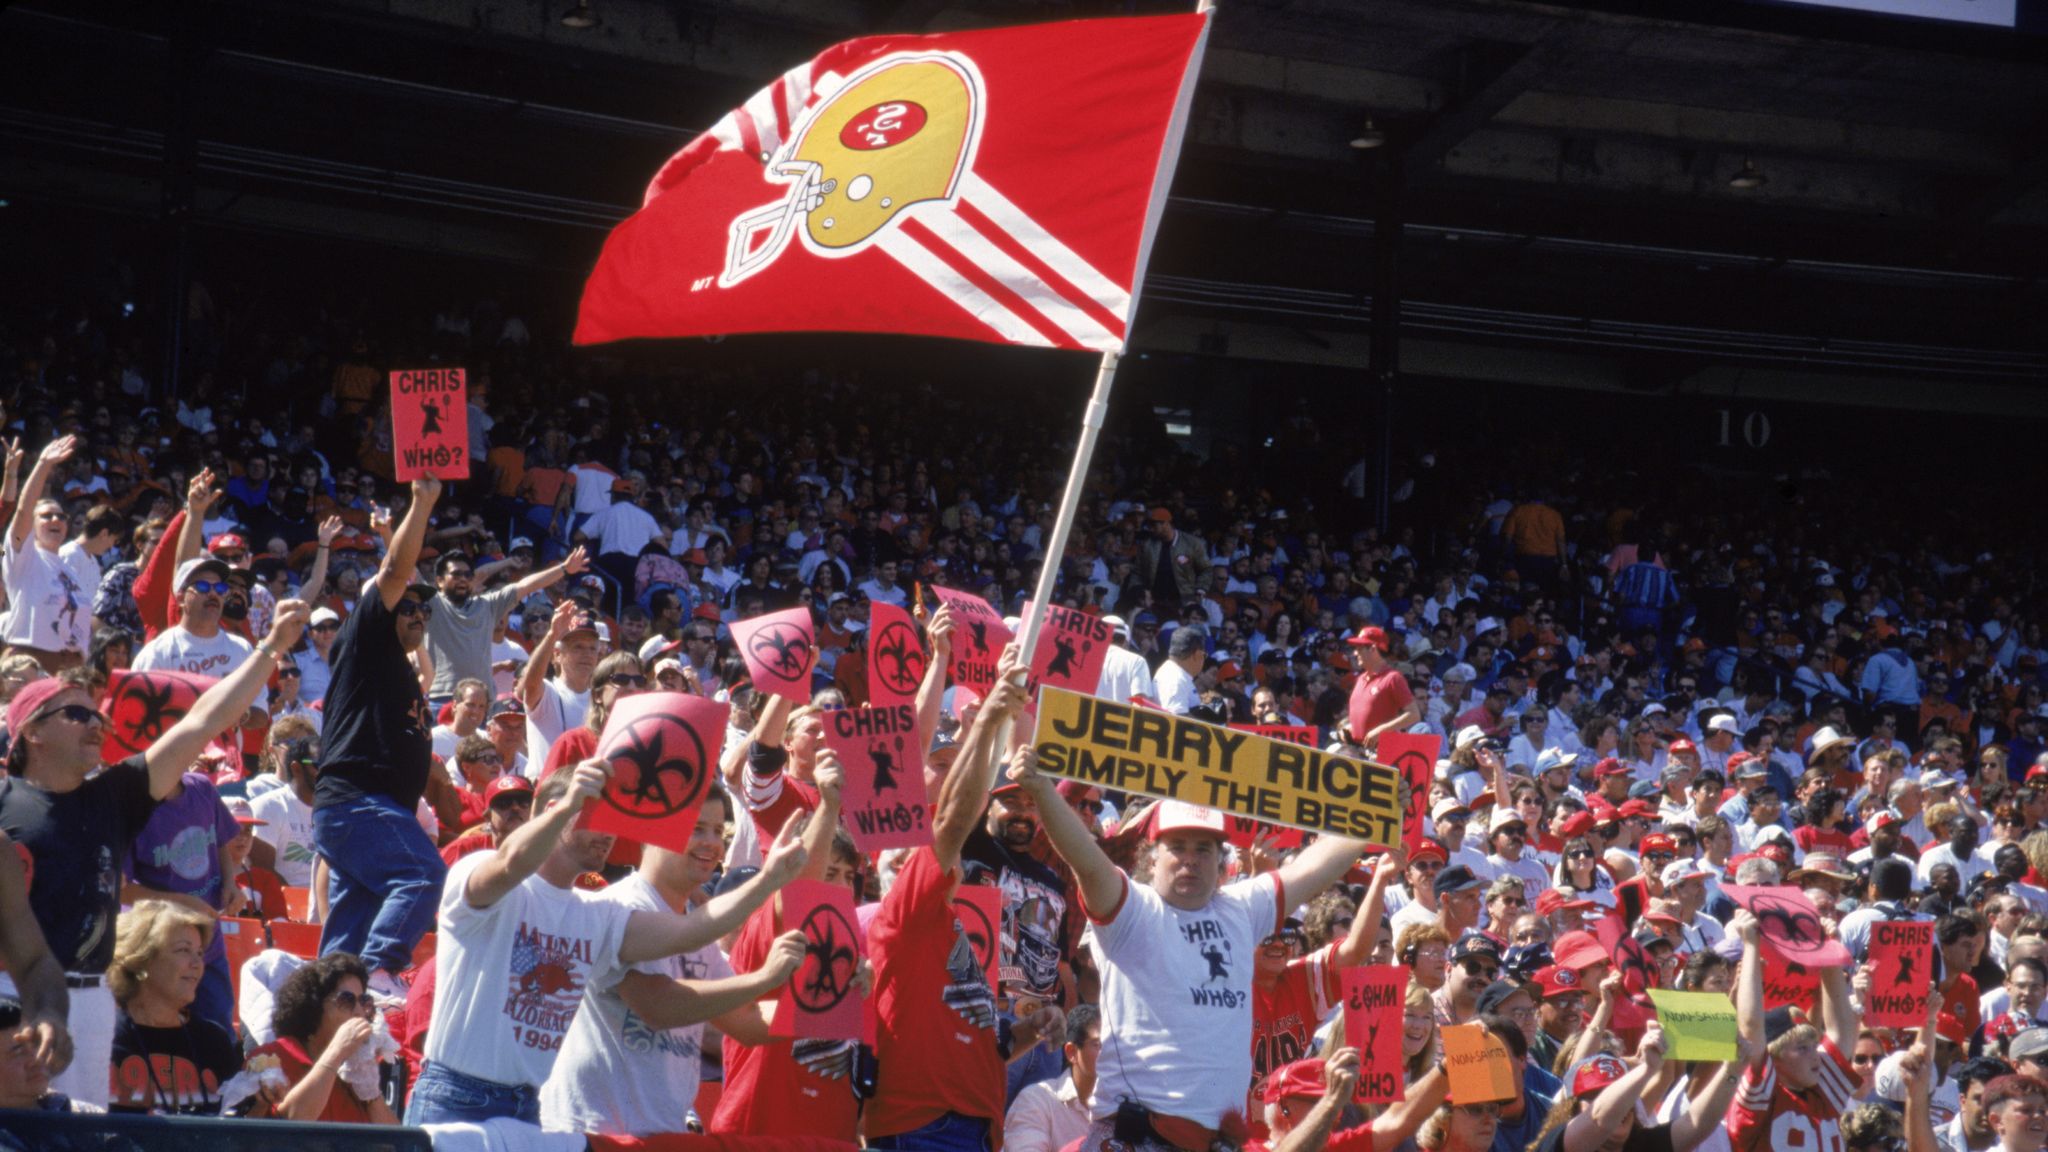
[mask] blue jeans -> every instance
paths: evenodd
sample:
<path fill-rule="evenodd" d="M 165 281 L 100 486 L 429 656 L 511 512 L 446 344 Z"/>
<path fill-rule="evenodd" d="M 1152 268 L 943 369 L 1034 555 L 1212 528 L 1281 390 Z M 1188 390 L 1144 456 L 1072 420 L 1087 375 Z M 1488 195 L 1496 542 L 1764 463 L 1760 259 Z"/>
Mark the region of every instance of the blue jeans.
<path fill-rule="evenodd" d="M 990 1152 L 990 1121 L 950 1112 L 917 1129 L 901 1134 L 868 1138 L 867 1147 L 871 1149 L 886 1149 L 898 1152 Z"/>
<path fill-rule="evenodd" d="M 329 916 L 322 935 L 321 953 L 346 952 L 357 954 L 372 971 L 382 967 L 396 974 L 410 967 L 413 948 L 435 921 L 446 865 L 413 814 L 386 795 L 367 796 L 314 809 L 315 848 L 329 867 Z"/>
<path fill-rule="evenodd" d="M 532 1086 L 502 1084 L 465 1075 L 428 1060 L 423 1065 L 409 1096 L 403 1121 L 407 1127 L 444 1123 L 480 1123 L 495 1118 L 513 1118 L 535 1125 L 539 1124 L 538 1090 Z"/>

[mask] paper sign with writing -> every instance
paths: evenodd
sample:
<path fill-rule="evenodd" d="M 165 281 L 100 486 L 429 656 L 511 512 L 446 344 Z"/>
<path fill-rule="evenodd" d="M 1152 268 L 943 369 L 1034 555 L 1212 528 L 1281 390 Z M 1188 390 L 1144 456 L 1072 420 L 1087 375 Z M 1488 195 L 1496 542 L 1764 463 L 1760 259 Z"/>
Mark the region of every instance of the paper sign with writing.
<path fill-rule="evenodd" d="M 1266 822 L 1391 846 L 1402 834 L 1398 773 L 1387 765 L 1347 758 L 1191 719 L 1046 687 L 1041 693 L 1034 741 L 1040 772 L 1107 788 L 1182 801 Z"/>
<path fill-rule="evenodd" d="M 1003 891 L 991 885 L 964 885 L 957 886 L 952 904 L 957 922 L 987 975 L 992 992 L 999 988 L 1000 958 L 1003 928 Z"/>
<path fill-rule="evenodd" d="M 1648 992 L 1669 1043 L 1667 1055 L 1671 1059 L 1722 1062 L 1736 1059 L 1737 1019 L 1732 1001 L 1725 994 L 1654 989 Z"/>
<path fill-rule="evenodd" d="M 1397 769 L 1401 775 L 1404 822 L 1404 843 L 1412 851 L 1425 836 L 1425 820 L 1436 762 L 1441 750 L 1442 739 L 1439 735 L 1407 732 L 1389 732 L 1381 736 L 1376 751 L 1383 761 Z"/>
<path fill-rule="evenodd" d="M 994 683 L 997 665 L 1003 650 L 1013 637 L 999 613 L 982 598 L 969 593 L 934 585 L 931 591 L 946 605 L 951 608 L 954 619 L 950 672 L 955 682 L 972 688 L 978 695 L 985 697 Z"/>
<path fill-rule="evenodd" d="M 1783 956 L 1769 940 L 1762 941 L 1763 977 L 1763 1004 L 1766 1009 L 1789 1005 L 1811 1010 L 1819 983 L 1818 969 Z"/>
<path fill-rule="evenodd" d="M 774 1034 L 802 1039 L 856 1040 L 862 1037 L 863 1001 L 855 981 L 863 951 L 852 892 L 843 886 L 801 879 L 790 882 L 780 893 L 783 929 L 804 932 L 806 953 L 802 963 L 781 990 L 773 1021 Z"/>
<path fill-rule="evenodd" d="M 913 703 L 926 671 L 928 657 L 910 613 L 903 608 L 881 601 L 871 603 L 867 644 L 869 700 L 877 708 Z"/>
<path fill-rule="evenodd" d="M 171 670 L 140 671 L 118 670 L 110 673 L 107 696 L 101 709 L 108 719 L 103 736 L 102 756 L 108 764 L 144 752 L 189 712 L 205 692 L 219 682 L 213 677 Z"/>
<path fill-rule="evenodd" d="M 1039 687 L 1048 685 L 1092 695 L 1098 687 L 1107 652 L 1113 641 L 1113 628 L 1101 617 L 1060 605 L 1049 608 L 1033 657 L 1031 678 L 1026 693 L 1035 700 Z M 1027 600 L 1023 610 L 1027 620 L 1035 605 Z"/>
<path fill-rule="evenodd" d="M 921 749 L 917 746 L 914 709 L 908 703 L 884 708 L 843 709 L 825 714 L 824 743 L 836 753 L 844 772 L 841 821 L 864 853 L 932 843 Z"/>
<path fill-rule="evenodd" d="M 1845 946 L 1831 936 L 1821 923 L 1818 910 L 1802 892 L 1793 887 L 1722 885 L 1722 890 L 1737 905 L 1751 912 L 1757 921 L 1761 936 L 1787 958 L 1812 967 L 1841 966 L 1850 963 L 1850 956 Z"/>
<path fill-rule="evenodd" d="M 1267 725 L 1231 724 L 1231 729 L 1249 732 L 1266 738 L 1293 743 L 1307 747 L 1317 746 L 1317 728 L 1312 725 Z"/>
<path fill-rule="evenodd" d="M 1870 987 L 1865 999 L 1865 1019 L 1874 1026 L 1893 1028 L 1919 1028 L 1925 1025 L 1928 997 L 1934 993 L 1934 922 L 1878 921 L 1870 926 L 1868 958 L 1872 970 Z"/>
<path fill-rule="evenodd" d="M 609 763 L 611 775 L 603 794 L 586 802 L 579 822 L 582 827 L 678 852 L 687 852 L 700 807 L 717 772 L 717 757 L 724 740 L 730 706 L 695 695 L 661 692 L 621 698 L 609 714 L 595 756 Z"/>
<path fill-rule="evenodd" d="M 1402 1098 L 1405 1092 L 1402 1045 L 1405 993 L 1410 970 L 1402 966 L 1376 965 L 1341 969 L 1345 1036 L 1349 1045 L 1358 1048 L 1361 1057 L 1355 1098 L 1362 1103 L 1380 1103 Z"/>
<path fill-rule="evenodd" d="M 393 425 L 393 454 L 397 480 L 408 482 L 430 472 L 443 481 L 465 479 L 470 475 L 466 374 L 461 368 L 394 371 L 389 374 Z"/>
<path fill-rule="evenodd" d="M 800 705 L 809 704 L 811 697 L 811 674 L 817 655 L 810 608 L 799 607 L 735 622 L 731 626 L 734 641 L 747 666 L 756 689 L 790 699 Z"/>
<path fill-rule="evenodd" d="M 1449 1100 L 1458 1105 L 1511 1099 L 1516 1095 L 1509 1055 L 1503 1043 L 1479 1023 L 1446 1026 L 1440 1029 L 1446 1071 L 1449 1078 Z"/>

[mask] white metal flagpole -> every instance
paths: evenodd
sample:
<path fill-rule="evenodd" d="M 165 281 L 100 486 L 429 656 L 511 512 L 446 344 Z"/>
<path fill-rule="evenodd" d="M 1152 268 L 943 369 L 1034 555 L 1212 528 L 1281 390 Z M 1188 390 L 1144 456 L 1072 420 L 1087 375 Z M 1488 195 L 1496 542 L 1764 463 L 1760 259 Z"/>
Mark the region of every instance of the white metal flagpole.
<path fill-rule="evenodd" d="M 1045 548 L 1029 612 L 1022 618 L 1019 645 L 1022 666 L 1029 670 L 1055 590 L 1066 547 L 1084 490 L 1092 456 L 1104 424 L 1121 351 L 1103 352 L 1093 390 L 1084 412 L 1079 438 L 1053 529 Z M 1164 145 L 1161 168 L 1156 177 L 1132 277 L 1128 321 L 1134 324 L 1145 270 L 1180 151 L 1193 94 L 1203 58 L 1209 27 L 1207 20 L 1189 58 Z M 1007 722 L 996 744 L 1007 752 L 1010 742 Z M 1212 0 L 1199 0 L 1198 13 L 1206 14 L 1212 9 Z"/>

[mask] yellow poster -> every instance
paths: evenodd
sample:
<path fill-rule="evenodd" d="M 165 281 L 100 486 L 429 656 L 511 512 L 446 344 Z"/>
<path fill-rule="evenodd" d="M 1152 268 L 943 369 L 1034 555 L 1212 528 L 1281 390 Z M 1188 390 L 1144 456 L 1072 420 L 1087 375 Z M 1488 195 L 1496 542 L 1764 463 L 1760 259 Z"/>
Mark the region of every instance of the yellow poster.
<path fill-rule="evenodd" d="M 1738 1028 L 1733 1002 L 1725 994 L 1651 989 L 1649 993 L 1668 1043 L 1667 1057 L 1678 1060 L 1724 1062 L 1736 1059 Z"/>
<path fill-rule="evenodd" d="M 1395 768 L 1149 709 L 1120 704 L 1048 686 L 1041 691 L 1034 739 L 1040 772 L 1117 790 L 1182 801 L 1276 824 L 1391 846 L 1401 841 L 1402 781 Z"/>

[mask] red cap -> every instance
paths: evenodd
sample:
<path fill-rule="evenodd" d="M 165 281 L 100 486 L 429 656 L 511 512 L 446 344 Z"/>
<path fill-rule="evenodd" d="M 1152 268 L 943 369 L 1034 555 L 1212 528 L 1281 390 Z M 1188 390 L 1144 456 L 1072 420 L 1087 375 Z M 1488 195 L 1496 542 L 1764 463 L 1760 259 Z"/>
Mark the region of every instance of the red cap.
<path fill-rule="evenodd" d="M 1569 840 L 1586 835 L 1592 831 L 1596 822 L 1591 812 L 1581 811 L 1573 813 L 1557 824 L 1554 831 L 1561 840 Z"/>
<path fill-rule="evenodd" d="M 1583 912 L 1598 907 L 1597 903 L 1589 900 L 1567 898 L 1561 891 L 1554 888 L 1541 892 L 1535 901 L 1534 910 L 1538 915 L 1547 917 L 1559 912 Z"/>
<path fill-rule="evenodd" d="M 1559 966 L 1581 971 L 1596 964 L 1613 962 L 1608 950 L 1588 931 L 1574 931 L 1566 933 L 1553 942 L 1552 949 L 1554 958 Z"/>
<path fill-rule="evenodd" d="M 1616 1056 L 1606 1053 L 1601 1053 L 1580 1062 L 1571 1073 L 1571 1091 L 1575 1097 L 1584 1097 L 1601 1091 L 1627 1074 L 1628 1066 Z"/>
<path fill-rule="evenodd" d="M 1226 682 L 1240 678 L 1242 674 L 1242 668 L 1234 661 L 1225 660 L 1217 669 L 1217 677 L 1220 682 Z"/>
<path fill-rule="evenodd" d="M 1409 858 L 1411 862 L 1426 856 L 1435 858 L 1441 862 L 1448 863 L 1448 856 L 1446 850 L 1434 840 L 1424 840 L 1409 852 Z"/>
<path fill-rule="evenodd" d="M 1683 647 L 1683 651 L 1688 652 L 1699 652 L 1707 650 L 1707 645 L 1702 638 L 1694 637 L 1689 639 Z"/>
<path fill-rule="evenodd" d="M 708 558 L 701 548 L 693 548 L 686 551 L 681 559 L 682 563 L 701 566 L 708 566 Z"/>
<path fill-rule="evenodd" d="M 716 606 L 709 603 L 699 605 L 692 613 L 693 618 L 717 622 L 721 621 L 721 615 Z"/>
<path fill-rule="evenodd" d="M 1290 1096 L 1321 1096 L 1325 1090 L 1324 1061 L 1318 1057 L 1293 1061 L 1270 1073 L 1263 1086 L 1262 1100 L 1267 1103 L 1274 1103 Z"/>
<path fill-rule="evenodd" d="M 2048 776 L 2048 766 L 2037 763 L 2028 769 L 2024 777 L 2024 782 L 2030 783 L 2038 779 Z"/>
<path fill-rule="evenodd" d="M 1960 1045 L 1968 1043 L 1970 1032 L 1956 1016 L 1948 1012 L 1942 1012 L 1938 1015 L 1936 1031 L 1938 1038 Z"/>
<path fill-rule="evenodd" d="M 1631 798 L 1620 806 L 1618 814 L 1622 817 L 1640 817 L 1648 819 L 1655 819 L 1658 814 L 1657 808 L 1641 798 Z"/>
<path fill-rule="evenodd" d="M 1163 507 L 1155 507 L 1148 514 L 1150 520 L 1160 523 L 1171 524 L 1173 519 L 1171 512 Z"/>
<path fill-rule="evenodd" d="M 1225 816 L 1219 811 L 1173 800 L 1165 800 L 1156 805 L 1157 818 L 1150 831 L 1149 838 L 1155 842 L 1174 832 L 1207 832 L 1222 838 L 1226 836 Z"/>
<path fill-rule="evenodd" d="M 7 713 L 7 726 L 14 739 L 19 740 L 24 729 L 36 712 L 51 699 L 72 686 L 66 682 L 55 677 L 46 677 L 32 682 L 20 689 L 8 704 Z"/>
<path fill-rule="evenodd" d="M 1540 989 L 1543 999 L 1574 994 L 1582 994 L 1587 991 L 1577 971 L 1570 967 L 1552 965 L 1541 968 L 1533 976 Z"/>
<path fill-rule="evenodd" d="M 1655 851 L 1677 852 L 1676 843 L 1671 837 L 1663 833 L 1651 833 L 1644 836 L 1639 845 L 1639 853 L 1645 854 Z"/>
<path fill-rule="evenodd" d="M 207 545 L 207 551 L 216 553 L 225 548 L 248 551 L 248 545 L 243 537 L 234 533 L 223 533 L 214 537 Z"/>
<path fill-rule="evenodd" d="M 1592 771 L 1595 778 L 1619 775 L 1628 775 L 1631 771 L 1623 762 L 1614 757 L 1605 757 L 1595 764 Z"/>
<path fill-rule="evenodd" d="M 483 792 L 487 804 L 504 794 L 510 792 L 518 792 L 530 795 L 534 792 L 532 783 L 520 774 L 505 774 L 492 779 Z"/>
<path fill-rule="evenodd" d="M 1596 795 L 1587 799 L 1588 811 L 1593 818 L 1596 824 L 1616 823 L 1620 820 L 1620 812 L 1613 804 L 1602 797 Z"/>
<path fill-rule="evenodd" d="M 1357 646 L 1369 646 L 1385 652 L 1390 650 L 1391 642 L 1386 632 L 1381 627 L 1369 625 L 1360 629 L 1357 634 L 1347 639 L 1346 643 Z"/>
<path fill-rule="evenodd" d="M 1680 738 L 1671 742 L 1667 748 L 1667 755 L 1676 755 L 1680 753 L 1691 753 L 1697 756 L 1697 747 L 1688 739 Z"/>

